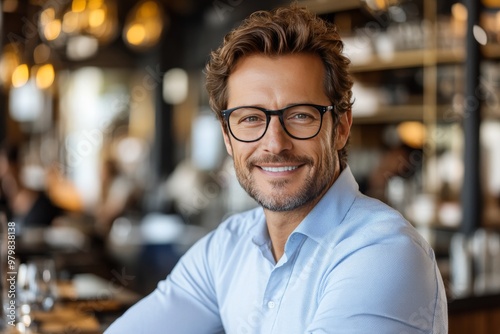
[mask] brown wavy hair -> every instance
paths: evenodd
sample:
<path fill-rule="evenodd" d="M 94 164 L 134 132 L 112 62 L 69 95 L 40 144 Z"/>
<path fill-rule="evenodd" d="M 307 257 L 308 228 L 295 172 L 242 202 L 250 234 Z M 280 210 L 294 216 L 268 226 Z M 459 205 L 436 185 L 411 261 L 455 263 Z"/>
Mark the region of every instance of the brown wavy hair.
<path fill-rule="evenodd" d="M 320 18 L 297 4 L 293 4 L 285 7 L 281 7 L 271 11 L 257 11 L 244 20 L 241 25 L 226 35 L 221 46 L 211 54 L 205 69 L 206 73 L 206 88 L 208 92 L 210 106 L 219 120 L 223 122 L 221 112 L 227 108 L 227 80 L 239 59 L 252 54 L 261 54 L 269 56 L 275 56 L 299 53 L 308 53 L 318 55 L 324 64 L 325 72 L 324 89 L 327 96 L 335 107 L 334 114 L 334 119 L 352 108 L 352 78 L 348 71 L 350 60 L 343 55 L 343 43 L 335 25 Z M 339 153 L 339 159 L 343 165 L 347 159 L 347 150 L 345 146 Z"/>

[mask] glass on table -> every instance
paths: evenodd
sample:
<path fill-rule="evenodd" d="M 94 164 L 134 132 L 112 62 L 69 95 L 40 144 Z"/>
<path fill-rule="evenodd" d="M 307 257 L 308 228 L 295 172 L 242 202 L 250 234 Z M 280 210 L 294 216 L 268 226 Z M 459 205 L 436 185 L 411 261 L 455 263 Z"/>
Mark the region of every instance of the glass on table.
<path fill-rule="evenodd" d="M 32 325 L 33 319 L 33 311 L 50 311 L 54 306 L 56 295 L 56 288 L 55 265 L 53 259 L 47 258 L 37 258 L 21 264 L 19 267 L 17 287 L 18 285 L 18 308 L 17 315 L 18 327 L 23 328 L 28 328 Z"/>

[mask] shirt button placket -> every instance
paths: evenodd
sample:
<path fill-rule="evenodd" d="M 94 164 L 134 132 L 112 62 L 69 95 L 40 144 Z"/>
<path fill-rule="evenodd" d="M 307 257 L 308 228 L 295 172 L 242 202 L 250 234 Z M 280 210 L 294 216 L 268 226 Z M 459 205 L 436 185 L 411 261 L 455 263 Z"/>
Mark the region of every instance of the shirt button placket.
<path fill-rule="evenodd" d="M 276 305 L 277 304 L 273 301 L 269 301 L 267 304 L 268 308 L 270 309 L 274 309 Z"/>

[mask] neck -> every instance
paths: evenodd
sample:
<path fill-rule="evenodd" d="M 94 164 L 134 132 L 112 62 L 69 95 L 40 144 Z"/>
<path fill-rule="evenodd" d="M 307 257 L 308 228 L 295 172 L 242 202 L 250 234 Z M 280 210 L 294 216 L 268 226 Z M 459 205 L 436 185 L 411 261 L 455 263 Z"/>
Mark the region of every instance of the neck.
<path fill-rule="evenodd" d="M 271 240 L 273 256 L 276 262 L 280 259 L 284 252 L 285 245 L 290 235 L 309 213 L 316 205 L 331 186 L 334 181 L 332 181 L 317 198 L 303 206 L 290 211 L 280 212 L 272 211 L 264 209 L 268 231 Z"/>
<path fill-rule="evenodd" d="M 282 257 L 287 239 L 290 235 L 305 217 L 308 213 L 289 212 L 276 212 L 265 210 L 266 221 L 269 234 L 271 240 L 273 256 L 276 262 Z"/>
<path fill-rule="evenodd" d="M 284 253 L 284 248 L 289 236 L 316 205 L 333 184 L 340 174 L 340 169 L 337 161 L 336 167 L 337 171 L 331 181 L 317 198 L 309 203 L 292 211 L 280 212 L 272 211 L 264 209 L 268 231 L 272 246 L 272 252 L 276 263 L 281 258 Z"/>

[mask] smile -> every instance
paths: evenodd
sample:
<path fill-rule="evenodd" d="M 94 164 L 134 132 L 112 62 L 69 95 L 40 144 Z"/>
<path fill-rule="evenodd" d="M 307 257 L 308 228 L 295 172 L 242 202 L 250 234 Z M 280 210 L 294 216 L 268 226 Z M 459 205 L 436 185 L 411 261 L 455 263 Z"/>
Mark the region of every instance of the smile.
<path fill-rule="evenodd" d="M 283 172 L 290 171 L 294 170 L 298 168 L 298 166 L 284 166 L 280 167 L 261 167 L 264 171 L 271 172 L 275 172 L 275 173 L 279 172 Z"/>

